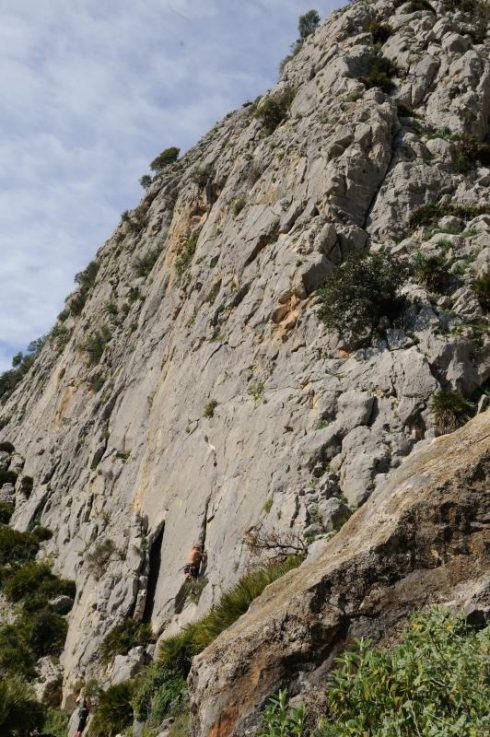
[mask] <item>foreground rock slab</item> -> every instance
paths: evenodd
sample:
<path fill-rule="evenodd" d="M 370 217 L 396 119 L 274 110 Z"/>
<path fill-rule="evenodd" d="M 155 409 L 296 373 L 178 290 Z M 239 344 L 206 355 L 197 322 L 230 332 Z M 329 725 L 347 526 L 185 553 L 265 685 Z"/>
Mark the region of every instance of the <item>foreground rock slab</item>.
<path fill-rule="evenodd" d="M 425 606 L 441 604 L 472 610 L 488 597 L 490 586 L 490 412 L 485 412 L 453 434 L 440 437 L 412 455 L 368 502 L 356 512 L 335 538 L 326 544 L 322 554 L 268 587 L 247 613 L 194 660 L 190 678 L 194 722 L 193 737 L 236 737 L 256 733 L 259 705 L 283 684 L 301 692 L 301 685 L 327 670 L 336 654 L 354 637 L 369 637 L 376 641 L 392 638 L 410 613 Z"/>

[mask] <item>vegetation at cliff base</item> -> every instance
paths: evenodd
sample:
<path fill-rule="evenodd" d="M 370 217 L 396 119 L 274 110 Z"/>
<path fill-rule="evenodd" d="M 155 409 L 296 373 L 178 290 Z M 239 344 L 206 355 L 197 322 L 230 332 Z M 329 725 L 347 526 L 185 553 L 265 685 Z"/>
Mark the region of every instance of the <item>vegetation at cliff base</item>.
<path fill-rule="evenodd" d="M 429 613 L 414 615 L 402 633 L 398 644 L 390 649 L 376 647 L 368 640 L 357 641 L 354 649 L 344 652 L 338 659 L 328 678 L 326 696 L 326 712 L 319 721 L 300 706 L 290 707 L 284 691 L 271 700 L 263 713 L 260 737 L 396 737 L 481 737 L 490 733 L 490 625 L 479 631 L 467 625 L 464 619 L 455 617 L 445 610 L 436 609 Z"/>

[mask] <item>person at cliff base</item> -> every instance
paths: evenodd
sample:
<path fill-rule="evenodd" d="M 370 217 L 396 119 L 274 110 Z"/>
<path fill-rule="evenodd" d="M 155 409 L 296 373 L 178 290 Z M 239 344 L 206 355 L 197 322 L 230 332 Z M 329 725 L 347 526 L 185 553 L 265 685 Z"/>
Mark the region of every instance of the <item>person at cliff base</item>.
<path fill-rule="evenodd" d="M 77 731 L 75 734 L 75 737 L 81 737 L 85 729 L 87 722 L 89 714 L 88 702 L 84 699 L 81 701 L 81 705 L 79 709 L 79 719 Z"/>

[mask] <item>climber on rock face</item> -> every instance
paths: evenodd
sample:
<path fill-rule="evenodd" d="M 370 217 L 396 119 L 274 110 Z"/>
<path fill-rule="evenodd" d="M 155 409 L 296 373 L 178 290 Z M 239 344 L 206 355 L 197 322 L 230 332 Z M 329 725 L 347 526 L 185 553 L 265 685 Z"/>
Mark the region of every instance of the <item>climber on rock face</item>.
<path fill-rule="evenodd" d="M 206 562 L 206 554 L 203 550 L 203 546 L 199 544 L 195 544 L 191 549 L 187 558 L 186 564 L 184 568 L 184 573 L 187 580 L 192 579 L 197 579 L 201 572 L 201 566 Z"/>

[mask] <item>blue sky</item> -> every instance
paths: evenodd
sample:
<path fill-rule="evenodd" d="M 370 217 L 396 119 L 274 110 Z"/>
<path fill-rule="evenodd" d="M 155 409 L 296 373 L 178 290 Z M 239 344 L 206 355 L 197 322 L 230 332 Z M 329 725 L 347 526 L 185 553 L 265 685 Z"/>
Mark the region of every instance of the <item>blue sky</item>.
<path fill-rule="evenodd" d="M 136 0 L 0 0 L 0 268 L 0 372 L 9 367 L 13 354 L 50 329 L 73 284 L 73 275 L 84 267 L 113 230 L 123 210 L 134 207 L 143 194 L 137 180 L 148 171 L 148 164 L 161 150 L 174 144 L 186 151 L 225 113 L 260 94 L 277 81 L 279 63 L 296 37 L 298 16 L 313 7 L 323 16 L 342 3 L 334 0 Z"/>

